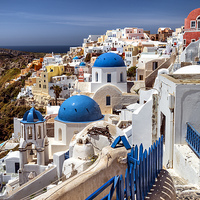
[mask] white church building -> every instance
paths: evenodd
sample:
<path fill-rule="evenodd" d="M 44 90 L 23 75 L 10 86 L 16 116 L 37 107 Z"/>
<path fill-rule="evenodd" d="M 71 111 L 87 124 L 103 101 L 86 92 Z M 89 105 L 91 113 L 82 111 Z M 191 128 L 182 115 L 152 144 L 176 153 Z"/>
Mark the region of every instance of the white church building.
<path fill-rule="evenodd" d="M 54 120 L 54 138 L 50 138 L 50 156 L 52 156 L 55 152 L 67 150 L 69 148 L 69 144 L 74 135 L 81 131 L 84 128 L 89 124 L 96 121 L 100 120 L 104 120 L 104 117 L 101 112 L 99 105 L 91 98 L 87 96 L 83 95 L 76 95 L 71 97 L 64 101 L 59 110 L 58 115 Z"/>
<path fill-rule="evenodd" d="M 103 114 L 112 114 L 115 110 L 120 109 L 125 105 L 129 105 L 129 104 L 137 102 L 138 96 L 127 92 L 127 68 L 121 56 L 117 54 L 113 53 L 104 53 L 97 58 L 92 68 L 92 82 L 78 82 L 76 88 L 81 91 L 81 93 L 89 96 L 93 98 L 99 105 Z"/>

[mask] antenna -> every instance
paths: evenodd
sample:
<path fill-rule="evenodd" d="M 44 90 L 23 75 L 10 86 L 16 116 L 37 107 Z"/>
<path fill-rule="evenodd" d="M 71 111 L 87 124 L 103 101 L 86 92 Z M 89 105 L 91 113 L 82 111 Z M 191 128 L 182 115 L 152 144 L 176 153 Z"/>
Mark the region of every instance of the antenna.
<path fill-rule="evenodd" d="M 34 101 L 31 103 L 32 108 L 33 107 L 35 106 Z"/>
<path fill-rule="evenodd" d="M 80 94 L 81 90 L 79 88 L 77 91 L 80 96 Z"/>

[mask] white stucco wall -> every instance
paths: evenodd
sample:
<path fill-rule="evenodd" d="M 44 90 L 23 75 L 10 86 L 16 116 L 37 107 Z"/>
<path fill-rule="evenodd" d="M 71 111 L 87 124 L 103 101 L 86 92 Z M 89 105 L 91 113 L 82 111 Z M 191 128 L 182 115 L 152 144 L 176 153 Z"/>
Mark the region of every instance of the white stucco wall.
<path fill-rule="evenodd" d="M 112 67 L 108 68 L 108 67 L 101 68 L 97 67 L 93 67 L 92 70 L 92 76 L 91 91 L 92 93 L 95 92 L 101 87 L 106 84 L 108 84 L 107 79 L 107 74 L 111 74 L 111 82 L 108 83 L 111 84 L 112 84 L 119 88 L 121 91 L 122 92 L 127 92 L 127 82 L 126 67 Z M 120 82 L 120 73 L 124 74 L 123 75 L 123 82 Z M 98 73 L 98 82 L 96 82 L 96 73 Z"/>
<path fill-rule="evenodd" d="M 142 106 L 133 112 L 132 119 L 132 125 L 133 143 L 135 145 L 139 145 L 142 143 L 145 150 L 146 147 L 146 149 L 150 147 L 152 143 L 152 106 L 153 102 L 152 98 Z"/>
<path fill-rule="evenodd" d="M 140 104 L 143 104 L 149 100 L 149 97 L 150 99 L 152 95 L 154 91 L 155 90 L 151 90 L 143 91 L 145 90 L 140 90 L 140 94 L 139 99 Z"/>
<path fill-rule="evenodd" d="M 161 117 L 162 113 L 165 117 L 165 135 L 164 150 L 163 165 L 166 167 L 172 167 L 173 163 L 173 150 L 174 138 L 173 117 L 173 113 L 169 108 L 169 94 L 175 94 L 175 90 L 176 84 L 168 79 L 162 76 L 162 75 L 160 76 L 159 77 L 159 90 L 158 99 L 159 97 L 158 104 L 158 124 L 157 122 L 158 137 L 160 137 L 163 133 L 160 132 L 160 129 L 162 124 L 161 119 Z"/>
<path fill-rule="evenodd" d="M 19 151 L 13 151 L 15 152 L 10 152 L 8 156 L 5 160 L 6 166 L 6 173 L 15 173 L 15 163 L 18 163 L 18 165 L 20 161 L 19 158 Z"/>
<path fill-rule="evenodd" d="M 199 186 L 200 184 L 200 160 L 188 146 L 189 145 L 175 145 L 174 148 L 174 162 L 173 167 L 177 174 L 182 177 L 190 183 L 195 184 Z"/>
<path fill-rule="evenodd" d="M 184 144 L 187 130 L 187 127 L 186 122 L 188 122 L 198 131 L 200 131 L 199 125 L 200 109 L 200 84 L 190 84 L 184 85 L 180 84 L 182 85 L 177 85 L 176 90 L 176 108 L 177 112 L 175 114 L 175 132 L 181 134 L 176 134 L 175 137 L 175 143 L 178 144 Z"/>
<path fill-rule="evenodd" d="M 21 125 L 20 120 L 21 122 L 22 118 L 15 118 L 13 119 L 14 123 L 14 138 L 16 138 L 16 139 L 20 137 L 21 129 Z"/>
<path fill-rule="evenodd" d="M 90 123 L 66 123 L 55 120 L 54 125 L 55 125 L 54 132 L 54 137 L 56 141 L 59 141 L 65 144 L 67 149 L 69 146 L 69 144 L 71 140 L 74 135 L 75 134 L 79 132 L 89 124 Z M 58 137 L 59 131 L 59 127 L 62 131 L 62 141 L 59 140 L 59 135 Z"/>
<path fill-rule="evenodd" d="M 56 164 L 58 177 L 59 178 L 63 177 L 62 176 L 62 169 L 65 158 L 64 153 L 65 155 L 65 150 L 64 152 L 60 152 L 54 153 L 53 158 L 53 162 L 55 166 Z"/>
<path fill-rule="evenodd" d="M 196 130 L 200 131 L 199 127 L 200 99 L 200 84 L 194 83 L 184 84 L 184 81 L 182 81 L 182 84 L 174 79 L 168 79 L 165 75 L 159 76 L 159 87 L 160 93 L 159 91 L 158 122 L 157 126 L 158 130 L 158 137 L 163 133 L 160 132 L 161 122 L 161 113 L 165 114 L 166 119 L 165 124 L 165 134 L 164 157 L 164 166 L 169 167 L 173 167 L 174 144 L 186 144 L 185 138 L 186 140 L 187 127 L 186 122 L 189 122 Z M 175 97 L 174 112 L 169 108 L 169 93 Z"/>

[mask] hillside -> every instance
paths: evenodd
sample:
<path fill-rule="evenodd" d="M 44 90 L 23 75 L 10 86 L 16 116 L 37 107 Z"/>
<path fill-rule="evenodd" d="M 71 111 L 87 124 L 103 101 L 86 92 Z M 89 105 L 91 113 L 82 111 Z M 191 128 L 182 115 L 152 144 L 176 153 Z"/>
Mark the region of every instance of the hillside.
<path fill-rule="evenodd" d="M 0 49 L 0 141 L 6 140 L 11 137 L 11 135 L 13 131 L 13 118 L 16 117 L 22 117 L 26 110 L 30 109 L 30 107 L 22 106 L 17 106 L 18 104 L 16 98 L 21 89 L 25 84 L 25 80 L 32 74 L 28 74 L 21 80 L 14 82 L 6 87 L 5 88 L 5 83 L 15 78 L 21 71 L 21 69 L 25 68 L 29 62 L 30 62 L 35 58 L 39 58 L 44 56 L 46 54 L 42 53 L 34 53 L 24 52 L 6 49 Z"/>

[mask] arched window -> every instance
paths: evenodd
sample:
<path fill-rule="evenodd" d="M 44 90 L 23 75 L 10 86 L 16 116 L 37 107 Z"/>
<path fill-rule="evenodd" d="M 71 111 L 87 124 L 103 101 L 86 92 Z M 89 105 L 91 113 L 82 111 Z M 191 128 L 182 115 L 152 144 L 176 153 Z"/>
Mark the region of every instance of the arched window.
<path fill-rule="evenodd" d="M 198 16 L 197 19 L 197 29 L 200 30 L 200 16 Z"/>
<path fill-rule="evenodd" d="M 38 139 L 41 139 L 41 126 L 38 126 Z"/>
<path fill-rule="evenodd" d="M 32 127 L 29 126 L 27 129 L 28 135 L 28 139 L 32 139 L 33 138 L 32 133 Z"/>
<path fill-rule="evenodd" d="M 58 140 L 61 141 L 62 141 L 62 130 L 63 129 L 59 128 L 58 133 Z"/>
<path fill-rule="evenodd" d="M 120 82 L 123 82 L 123 72 L 121 72 L 120 75 Z"/>
<path fill-rule="evenodd" d="M 106 103 L 107 107 L 109 105 L 111 105 L 111 97 L 110 96 L 106 96 Z"/>
<path fill-rule="evenodd" d="M 98 82 L 98 75 L 97 71 L 95 75 L 96 79 L 96 82 Z"/>

